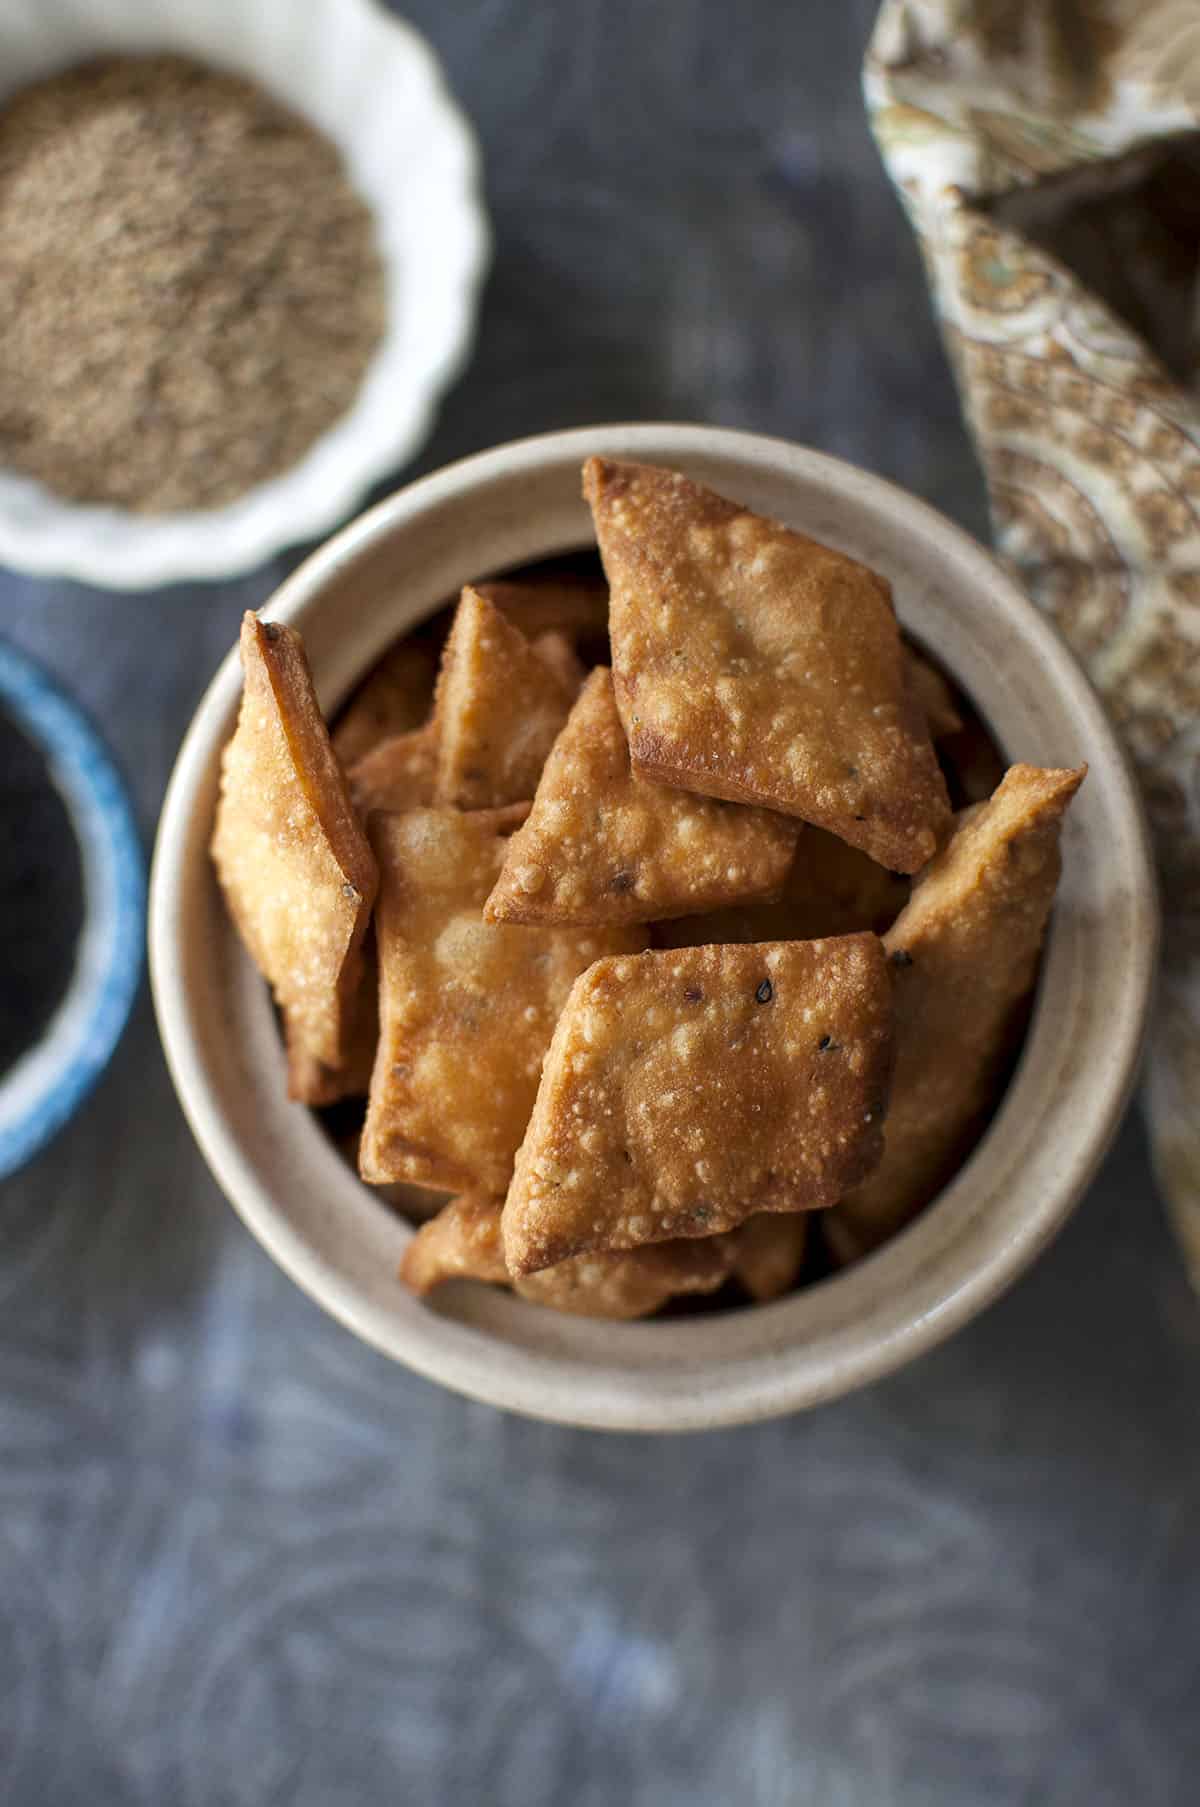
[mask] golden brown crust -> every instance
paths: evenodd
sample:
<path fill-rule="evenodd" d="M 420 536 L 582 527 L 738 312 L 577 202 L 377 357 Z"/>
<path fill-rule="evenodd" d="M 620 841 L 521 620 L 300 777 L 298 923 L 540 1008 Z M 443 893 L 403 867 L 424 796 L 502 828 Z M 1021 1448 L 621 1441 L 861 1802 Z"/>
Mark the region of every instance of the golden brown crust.
<path fill-rule="evenodd" d="M 879 1158 L 890 1061 L 891 1001 L 886 967 L 878 938 L 865 934 L 833 941 L 669 950 L 600 960 L 576 981 L 557 1025 L 505 1205 L 503 1229 L 507 1263 L 513 1275 L 529 1274 L 579 1254 L 731 1230 L 757 1211 L 793 1211 L 829 1205 L 865 1175 Z"/>
<path fill-rule="evenodd" d="M 608 630 L 608 586 L 602 577 L 550 572 L 533 572 L 517 578 L 485 581 L 474 586 L 481 595 L 491 602 L 530 640 L 553 630 L 565 634 L 574 645 L 605 638 Z"/>
<path fill-rule="evenodd" d="M 810 1219 L 807 1213 L 755 1215 L 731 1235 L 735 1246 L 733 1275 L 756 1302 L 767 1302 L 791 1292 L 799 1277 L 806 1252 Z"/>
<path fill-rule="evenodd" d="M 432 706 L 436 661 L 431 648 L 407 636 L 394 643 L 373 666 L 341 712 L 332 735 L 334 750 L 344 768 L 349 769 L 382 741 L 418 728 L 426 721 Z"/>
<path fill-rule="evenodd" d="M 377 889 L 377 867 L 355 812 L 316 699 L 300 636 L 293 629 L 245 614 L 240 634 L 245 686 L 236 731 L 224 750 L 212 854 L 227 903 L 245 943 L 272 987 L 286 1023 L 287 1041 L 295 1059 L 339 1069 L 346 1056 L 347 1011 L 361 976 L 360 951 Z"/>
<path fill-rule="evenodd" d="M 594 924 L 644 922 L 717 907 L 730 900 L 777 892 L 786 877 L 799 830 L 795 822 L 769 811 L 748 809 L 652 784 L 633 773 L 607 667 L 592 672 L 546 762 L 528 823 L 511 840 L 501 874 L 484 910 L 488 921 Z"/>
<path fill-rule="evenodd" d="M 437 732 L 431 721 L 420 728 L 382 740 L 349 768 L 347 776 L 350 792 L 356 808 L 363 817 L 375 809 L 401 813 L 408 809 L 429 806 L 432 802 L 437 756 Z"/>
<path fill-rule="evenodd" d="M 839 1205 L 829 1226 L 829 1242 L 841 1259 L 875 1246 L 902 1226 L 933 1197 L 959 1165 L 995 1101 L 995 1087 L 1012 1052 L 1012 1033 L 1033 984 L 1061 867 L 1059 840 L 1064 813 L 1087 771 L 1013 766 L 991 800 L 966 812 L 949 844 L 916 883 L 910 901 L 884 939 L 894 978 L 896 1021 L 896 1066 L 883 1160 L 873 1174 Z"/>
<path fill-rule="evenodd" d="M 517 629 L 484 597 L 468 585 L 464 589 L 444 651 L 435 700 L 436 750 L 434 802 L 469 810 L 502 806 L 533 795 L 546 757 L 568 714 L 574 694 Z"/>
<path fill-rule="evenodd" d="M 316 1059 L 296 1039 L 285 1018 L 284 1027 L 288 1069 L 288 1096 L 312 1107 L 325 1107 L 346 1098 L 367 1097 L 378 1039 L 378 974 L 372 934 L 365 938 L 359 978 L 346 1004 L 343 1059 L 338 1067 L 331 1067 Z"/>
<path fill-rule="evenodd" d="M 515 809 L 499 811 L 420 810 L 371 816 L 371 834 L 382 868 L 376 931 L 380 969 L 380 1036 L 360 1154 L 362 1176 L 373 1182 L 398 1179 L 436 1187 L 504 1192 L 536 1092 L 541 1061 L 560 1010 L 576 975 L 601 954 L 645 944 L 635 931 L 539 930 L 484 924 L 481 907 L 500 870 Z"/>
<path fill-rule="evenodd" d="M 888 585 L 874 573 L 830 548 L 737 506 L 675 472 L 591 458 L 585 467 L 585 486 L 611 591 L 610 617 L 616 696 L 636 769 L 659 782 L 793 814 L 839 835 L 893 870 L 913 872 L 931 857 L 950 825 L 945 788 L 919 706 L 909 689 Z"/>

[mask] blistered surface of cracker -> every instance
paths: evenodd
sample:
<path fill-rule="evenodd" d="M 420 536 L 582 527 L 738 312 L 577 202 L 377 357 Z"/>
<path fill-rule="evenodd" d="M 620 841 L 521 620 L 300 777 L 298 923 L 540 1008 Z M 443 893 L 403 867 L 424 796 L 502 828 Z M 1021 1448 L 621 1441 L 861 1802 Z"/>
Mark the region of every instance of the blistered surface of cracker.
<path fill-rule="evenodd" d="M 733 1275 L 756 1302 L 767 1302 L 790 1292 L 798 1281 L 806 1252 L 810 1219 L 807 1214 L 780 1214 L 755 1215 L 733 1233 L 734 1249 Z"/>
<path fill-rule="evenodd" d="M 508 1282 L 500 1231 L 501 1203 L 483 1194 L 465 1194 L 449 1201 L 434 1217 L 421 1226 L 408 1245 L 400 1269 L 401 1280 L 414 1292 L 423 1296 L 444 1282 L 465 1278 L 505 1286 Z"/>
<path fill-rule="evenodd" d="M 533 796 L 546 757 L 569 712 L 574 694 L 496 607 L 469 586 L 464 590 L 444 652 L 435 707 L 437 742 L 434 796 L 436 803 L 470 810 L 499 806 Z"/>
<path fill-rule="evenodd" d="M 650 921 L 716 907 L 730 900 L 778 891 L 787 874 L 798 834 L 797 824 L 772 812 L 747 808 L 655 784 L 634 774 L 614 696 L 610 671 L 602 666 L 593 671 L 547 761 L 528 822 L 511 840 L 499 881 L 487 904 L 487 916 L 496 921 L 594 924 Z"/>
<path fill-rule="evenodd" d="M 930 1200 L 960 1164 L 995 1101 L 996 1086 L 1013 1051 L 1013 1036 L 1033 984 L 1061 867 L 1059 840 L 1064 815 L 1087 770 L 1048 770 L 1020 764 L 1011 768 L 991 801 L 966 811 L 950 842 L 914 886 L 912 898 L 884 939 L 895 984 L 896 1066 L 883 1160 L 867 1181 L 838 1207 L 828 1240 L 842 1258 L 882 1242 Z"/>
<path fill-rule="evenodd" d="M 435 656 L 429 647 L 408 637 L 397 642 L 381 656 L 345 706 L 333 731 L 334 751 L 347 770 L 382 741 L 423 726 L 431 711 L 436 670 Z"/>
<path fill-rule="evenodd" d="M 891 999 L 882 948 L 876 936 L 864 935 L 828 941 L 666 950 L 600 961 L 576 982 L 556 1029 L 504 1211 L 505 1251 L 511 1273 L 530 1273 L 581 1253 L 708 1235 L 733 1228 L 759 1210 L 795 1211 L 827 1206 L 868 1173 L 880 1156 L 890 1061 Z"/>
<path fill-rule="evenodd" d="M 242 937 L 271 987 L 286 1020 L 288 1044 L 298 1058 L 338 1069 L 345 1057 L 346 1007 L 360 976 L 359 952 L 378 886 L 376 863 L 360 825 L 316 701 L 302 644 L 295 630 L 245 615 L 241 632 L 244 690 L 236 731 L 224 751 L 212 851 L 222 889 Z"/>
<path fill-rule="evenodd" d="M 838 552 L 747 510 L 670 470 L 590 459 L 585 467 L 585 486 L 611 591 L 610 622 L 616 694 L 636 768 L 664 782 L 794 815 L 836 833 L 895 871 L 914 872 L 930 859 L 950 826 L 946 792 L 923 716 L 906 680 L 902 647 L 888 587 L 879 576 Z"/>
<path fill-rule="evenodd" d="M 363 1177 L 503 1193 L 536 1095 L 542 1058 L 574 978 L 600 955 L 644 945 L 644 933 L 632 930 L 551 930 L 485 924 L 481 908 L 499 873 L 514 811 L 414 810 L 402 816 L 374 815 L 370 827 L 382 870 L 376 934 L 380 972 L 380 1037 L 360 1154 Z"/>
<path fill-rule="evenodd" d="M 423 727 L 385 739 L 349 768 L 348 777 L 350 793 L 356 808 L 363 817 L 375 809 L 401 813 L 409 809 L 429 806 L 432 802 L 437 756 L 437 732 L 433 722 Z"/>

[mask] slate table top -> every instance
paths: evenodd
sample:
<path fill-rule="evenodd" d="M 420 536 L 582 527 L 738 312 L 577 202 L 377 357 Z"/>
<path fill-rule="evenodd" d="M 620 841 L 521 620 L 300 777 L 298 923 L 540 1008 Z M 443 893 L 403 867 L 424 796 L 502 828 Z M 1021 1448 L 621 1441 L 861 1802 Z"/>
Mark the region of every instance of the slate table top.
<path fill-rule="evenodd" d="M 216 1192 L 177 1109 L 144 993 L 115 1061 L 83 1113 L 0 1197 L 0 1799 L 6 1807 L 360 1803 L 785 1807 L 1185 1807 L 1200 1788 L 1200 1316 L 1170 1243 L 1135 1115 L 1060 1241 L 1002 1302 L 945 1347 L 871 1390 L 807 1416 L 728 1433 L 652 1441 L 543 1427 L 458 1401 L 355 1343 L 277 1272 Z M 983 495 L 926 301 L 917 257 L 864 126 L 856 82 L 871 0 L 631 3 L 626 0 L 410 0 L 482 138 L 497 247 L 476 353 L 412 474 L 504 439 L 548 428 L 619 419 L 700 419 L 793 437 L 885 473 L 983 534 Z M 292 556 L 237 581 L 130 598 L 0 572 L 0 631 L 58 673 L 101 723 L 130 781 L 148 842 L 181 732 L 243 609 L 266 600 Z"/>

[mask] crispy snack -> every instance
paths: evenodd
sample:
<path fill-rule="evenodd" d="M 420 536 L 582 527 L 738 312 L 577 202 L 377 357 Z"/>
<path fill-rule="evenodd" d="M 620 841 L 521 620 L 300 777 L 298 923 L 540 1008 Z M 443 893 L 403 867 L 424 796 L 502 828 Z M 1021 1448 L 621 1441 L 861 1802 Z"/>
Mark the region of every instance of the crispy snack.
<path fill-rule="evenodd" d="M 333 729 L 333 748 L 344 767 L 349 769 L 380 742 L 422 726 L 431 709 L 436 669 L 435 655 L 429 646 L 407 637 L 396 642 L 378 660 L 350 698 Z"/>
<path fill-rule="evenodd" d="M 616 694 L 636 770 L 661 782 L 795 815 L 838 834 L 892 870 L 913 872 L 926 863 L 951 825 L 945 788 L 920 708 L 906 681 L 902 648 L 887 584 L 874 573 L 834 550 L 733 504 L 675 472 L 591 458 L 583 481 L 611 589 L 611 633 Z"/>
<path fill-rule="evenodd" d="M 348 1011 L 361 975 L 361 947 L 377 889 L 378 873 L 318 707 L 300 636 L 291 628 L 261 621 L 248 611 L 240 628 L 244 688 L 237 728 L 224 753 L 212 853 L 225 898 L 245 943 L 270 984 L 285 1020 L 290 1065 L 297 1074 L 303 1060 L 338 1069 L 348 1057 Z"/>
<path fill-rule="evenodd" d="M 344 1057 L 338 1067 L 327 1066 L 298 1044 L 286 1021 L 284 1025 L 288 1064 L 288 1091 L 291 1098 L 314 1107 L 325 1107 L 345 1098 L 367 1097 L 378 1040 L 378 972 L 372 935 L 366 935 L 359 980 L 351 997 L 347 1001 Z"/>
<path fill-rule="evenodd" d="M 804 940 L 826 938 L 867 930 L 881 933 L 896 917 L 909 895 L 909 880 L 886 870 L 860 851 L 823 830 L 804 826 L 780 897 L 776 900 L 747 903 L 654 926 L 654 945 L 677 947 L 776 940 Z"/>
<path fill-rule="evenodd" d="M 933 665 L 909 645 L 904 650 L 909 684 L 925 717 L 932 740 L 939 741 L 960 731 L 964 724 L 949 683 Z"/>
<path fill-rule="evenodd" d="M 735 1246 L 733 1275 L 755 1301 L 767 1302 L 792 1291 L 800 1274 L 807 1247 L 809 1219 L 806 1213 L 784 1214 L 756 1214 L 731 1235 Z"/>
<path fill-rule="evenodd" d="M 829 941 L 668 950 L 598 961 L 574 984 L 556 1029 L 504 1209 L 503 1230 L 508 1270 L 518 1277 L 598 1249 L 618 1249 L 733 1229 L 756 1211 L 794 1211 L 829 1205 L 867 1174 L 879 1159 L 890 1062 L 891 999 L 883 948 L 874 935 Z"/>
<path fill-rule="evenodd" d="M 515 1291 L 526 1299 L 576 1316 L 627 1320 L 649 1315 L 675 1296 L 716 1291 L 733 1270 L 737 1250 L 734 1237 L 717 1235 L 706 1239 L 661 1243 L 633 1250 L 584 1255 L 515 1281 Z M 448 1279 L 469 1278 L 497 1284 L 508 1284 L 501 1237 L 501 1201 L 467 1194 L 446 1204 L 438 1216 L 420 1229 L 406 1250 L 400 1277 L 415 1292 L 423 1296 Z"/>
<path fill-rule="evenodd" d="M 492 603 L 531 641 L 546 632 L 561 631 L 574 644 L 602 641 L 608 636 L 608 586 L 602 577 L 547 570 L 508 579 L 492 580 L 474 585 L 479 594 Z"/>
<path fill-rule="evenodd" d="M 465 587 L 444 651 L 435 704 L 437 743 L 434 802 L 470 810 L 502 806 L 533 795 L 547 755 L 569 712 L 573 693 L 533 649 L 526 637 L 480 594 L 469 586 Z"/>
<path fill-rule="evenodd" d="M 633 772 L 608 668 L 598 667 L 590 676 L 545 764 L 529 820 L 511 841 L 501 876 L 484 910 L 488 921 L 595 924 L 649 921 L 716 907 L 730 900 L 777 892 L 788 871 L 798 832 L 797 824 L 775 813 L 704 798 L 649 782 Z"/>
<path fill-rule="evenodd" d="M 530 642 L 533 650 L 543 662 L 558 678 L 573 698 L 577 696 L 586 678 L 586 669 L 577 654 L 571 638 L 562 630 L 552 630 L 539 635 Z"/>
<path fill-rule="evenodd" d="M 915 884 L 911 900 L 884 939 L 895 981 L 896 1069 L 883 1160 L 869 1179 L 839 1205 L 827 1225 L 830 1245 L 842 1260 L 873 1247 L 899 1229 L 931 1199 L 960 1164 L 995 1101 L 995 1089 L 1013 1050 L 1013 1033 L 1035 979 L 1043 939 L 1060 872 L 1059 838 L 1064 813 L 1087 771 L 1013 766 L 991 800 L 966 812 L 949 844 Z"/>
<path fill-rule="evenodd" d="M 645 935 L 634 931 L 539 930 L 484 924 L 481 909 L 504 860 L 505 838 L 525 806 L 503 811 L 423 810 L 371 817 L 371 831 L 382 873 L 376 928 L 379 955 L 381 1031 L 360 1155 L 362 1177 L 374 1182 L 397 1179 L 453 1190 L 479 1187 L 502 1194 L 535 1097 L 543 1054 L 574 977 L 600 955 L 644 946 Z"/>
<path fill-rule="evenodd" d="M 348 769 L 350 796 L 363 818 L 374 809 L 398 812 L 431 805 L 437 758 L 437 733 L 433 722 L 423 727 L 382 740 Z"/>

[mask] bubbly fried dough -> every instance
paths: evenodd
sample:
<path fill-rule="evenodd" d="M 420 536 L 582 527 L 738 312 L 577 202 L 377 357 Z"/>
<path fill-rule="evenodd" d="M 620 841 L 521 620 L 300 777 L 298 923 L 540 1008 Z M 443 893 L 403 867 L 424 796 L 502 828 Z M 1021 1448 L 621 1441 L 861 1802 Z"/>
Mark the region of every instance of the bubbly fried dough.
<path fill-rule="evenodd" d="M 347 1057 L 347 1015 L 361 972 L 360 951 L 377 889 L 377 866 L 357 818 L 316 699 L 300 636 L 288 626 L 262 622 L 250 611 L 243 618 L 240 641 L 245 684 L 236 731 L 224 751 L 212 853 L 224 895 L 245 944 L 270 983 L 285 1020 L 290 1064 L 313 1061 L 337 1070 Z"/>
<path fill-rule="evenodd" d="M 443 654 L 435 705 L 437 741 L 434 802 L 473 810 L 504 805 L 533 796 L 546 756 L 568 715 L 573 697 L 569 689 L 519 631 L 489 602 L 469 586 L 465 587 Z"/>
<path fill-rule="evenodd" d="M 905 646 L 905 659 L 909 684 L 925 717 L 931 738 L 938 741 L 963 729 L 963 721 L 948 682 L 934 666 L 911 647 Z"/>
<path fill-rule="evenodd" d="M 890 1061 L 891 1000 L 882 947 L 873 935 L 831 941 L 654 951 L 633 957 L 601 959 L 576 981 L 559 1020 L 505 1205 L 503 1231 L 508 1270 L 521 1276 L 598 1249 L 618 1249 L 729 1230 L 757 1211 L 793 1211 L 830 1205 L 868 1172 L 879 1158 Z"/>
<path fill-rule="evenodd" d="M 549 631 L 560 631 L 574 643 L 602 640 L 608 633 L 608 587 L 602 577 L 536 572 L 513 579 L 485 581 L 474 586 L 480 594 L 496 606 L 515 627 L 532 640 Z"/>
<path fill-rule="evenodd" d="M 635 931 L 537 930 L 484 923 L 481 909 L 502 865 L 506 833 L 522 809 L 500 811 L 421 810 L 371 817 L 371 832 L 382 870 L 376 929 L 380 970 L 380 1036 L 360 1153 L 360 1171 L 370 1182 L 397 1179 L 453 1190 L 478 1187 L 503 1193 L 537 1090 L 541 1062 L 561 1007 L 576 975 L 602 954 L 644 946 L 645 935 Z"/>
<path fill-rule="evenodd" d="M 1013 766 L 991 800 L 966 812 L 948 845 L 916 883 L 910 901 L 884 939 L 895 982 L 896 1066 L 883 1160 L 869 1179 L 839 1205 L 827 1224 L 829 1243 L 842 1259 L 873 1247 L 895 1232 L 931 1199 L 959 1165 L 995 1100 L 995 1088 L 1012 1052 L 1012 1033 L 1033 984 L 1061 866 L 1059 842 L 1063 816 L 1086 771 Z"/>
<path fill-rule="evenodd" d="M 363 817 L 373 810 L 397 812 L 431 805 L 437 756 L 437 735 L 433 722 L 423 727 L 384 739 L 348 769 L 348 781 L 352 800 Z"/>
<path fill-rule="evenodd" d="M 562 630 L 553 630 L 539 635 L 530 642 L 533 650 L 543 662 L 559 679 L 572 698 L 577 696 L 586 678 L 586 671 L 574 648 L 571 638 Z"/>
<path fill-rule="evenodd" d="M 880 933 L 893 921 L 907 899 L 910 881 L 881 867 L 862 852 L 822 830 L 804 826 L 779 899 L 747 903 L 654 926 L 654 944 L 674 947 L 776 940 L 810 940 L 868 930 Z"/>
<path fill-rule="evenodd" d="M 573 1315 L 625 1320 L 649 1315 L 675 1296 L 715 1291 L 732 1272 L 737 1251 L 734 1237 L 718 1235 L 704 1239 L 661 1243 L 637 1249 L 584 1255 L 515 1281 L 515 1291 L 524 1298 Z M 424 1295 L 446 1280 L 463 1277 L 507 1285 L 501 1235 L 501 1201 L 468 1194 L 452 1201 L 411 1240 L 400 1274 L 413 1291 Z"/>
<path fill-rule="evenodd" d="M 431 648 L 411 638 L 403 638 L 387 650 L 375 664 L 342 711 L 333 732 L 334 751 L 347 770 L 382 741 L 421 726 L 430 713 L 437 664 Z"/>
<path fill-rule="evenodd" d="M 890 869 L 912 873 L 928 861 L 951 824 L 944 785 L 919 705 L 909 689 L 889 587 L 879 576 L 838 552 L 755 514 L 668 470 L 590 458 L 584 482 L 611 591 L 610 621 L 616 694 L 636 770 L 657 781 L 795 815 L 840 835 Z"/>
<path fill-rule="evenodd" d="M 757 1302 L 766 1302 L 784 1295 L 794 1287 L 801 1271 L 807 1246 L 809 1220 L 806 1213 L 755 1215 L 731 1235 L 735 1245 L 733 1275 Z"/>
<path fill-rule="evenodd" d="M 488 921 L 595 924 L 650 921 L 719 906 L 729 900 L 776 892 L 785 880 L 798 832 L 797 823 L 777 814 L 702 797 L 653 783 L 634 774 L 607 667 L 593 670 L 546 762 L 528 821 L 510 842 L 501 876 L 484 910 Z"/>

